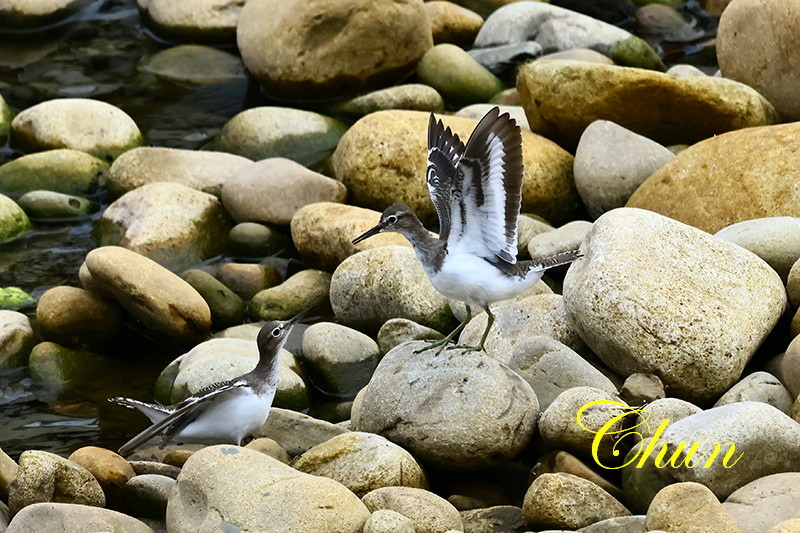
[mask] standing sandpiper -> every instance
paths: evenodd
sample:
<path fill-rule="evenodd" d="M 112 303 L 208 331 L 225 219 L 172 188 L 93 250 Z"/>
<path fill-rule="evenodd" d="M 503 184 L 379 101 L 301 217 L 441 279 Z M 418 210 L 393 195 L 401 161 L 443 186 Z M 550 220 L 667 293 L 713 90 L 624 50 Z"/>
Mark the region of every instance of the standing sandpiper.
<path fill-rule="evenodd" d="M 257 339 L 259 361 L 253 370 L 237 378 L 212 384 L 180 402 L 169 406 L 164 406 L 121 397 L 110 398 L 109 401 L 125 407 L 137 409 L 148 417 L 153 424 L 126 443 L 118 451 L 123 457 L 156 435 L 162 434 L 161 448 L 172 442 L 187 442 L 212 444 L 231 443 L 239 446 L 242 439 L 261 427 L 266 421 L 277 389 L 279 353 L 294 325 L 309 309 L 285 321 L 270 321 L 260 330 Z"/>
<path fill-rule="evenodd" d="M 355 239 L 354 244 L 380 232 L 393 231 L 402 234 L 409 240 L 434 287 L 445 296 L 467 303 L 467 316 L 453 332 L 419 351 L 440 347 L 439 353 L 471 320 L 471 306 L 477 306 L 487 311 L 488 321 L 478 346 L 453 346 L 469 350 L 482 350 L 494 320 L 489 304 L 513 297 L 535 284 L 548 268 L 570 263 L 582 255 L 580 251 L 574 250 L 531 261 L 517 261 L 517 222 L 520 211 L 523 170 L 520 128 L 512 118 L 495 107 L 484 116 L 474 130 L 465 147 L 457 135 L 447 128 L 431 114 L 428 131 L 428 157 L 427 180 L 430 195 L 439 219 L 440 231 L 438 239 L 430 235 L 411 208 L 400 204 L 391 205 L 382 213 L 380 223 Z"/>

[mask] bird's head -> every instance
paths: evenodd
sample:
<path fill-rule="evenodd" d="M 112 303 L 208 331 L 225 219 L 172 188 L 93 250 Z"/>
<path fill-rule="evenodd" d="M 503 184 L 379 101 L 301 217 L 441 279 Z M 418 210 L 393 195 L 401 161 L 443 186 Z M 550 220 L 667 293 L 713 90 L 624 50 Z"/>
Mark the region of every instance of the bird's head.
<path fill-rule="evenodd" d="M 257 340 L 258 350 L 262 357 L 276 356 L 286 341 L 294 325 L 317 306 L 313 306 L 284 321 L 277 320 L 267 322 L 258 333 Z"/>
<path fill-rule="evenodd" d="M 402 204 L 395 204 L 386 208 L 382 214 L 378 224 L 353 240 L 352 243 L 356 244 L 376 234 L 384 232 L 398 232 L 408 237 L 415 229 L 421 225 L 417 217 L 410 207 Z"/>

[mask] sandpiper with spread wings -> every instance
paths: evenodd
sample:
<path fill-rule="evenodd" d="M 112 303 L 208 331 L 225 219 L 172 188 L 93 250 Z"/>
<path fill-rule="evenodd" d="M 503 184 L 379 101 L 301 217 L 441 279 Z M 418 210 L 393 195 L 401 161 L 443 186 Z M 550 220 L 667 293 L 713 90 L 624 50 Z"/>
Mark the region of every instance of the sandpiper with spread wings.
<path fill-rule="evenodd" d="M 240 444 L 241 440 L 262 426 L 266 421 L 277 389 L 279 354 L 294 324 L 310 310 L 306 310 L 286 321 L 272 321 L 263 326 L 257 337 L 259 359 L 254 369 L 248 373 L 233 379 L 212 384 L 180 402 L 169 406 L 164 406 L 121 397 L 110 398 L 109 401 L 125 407 L 139 410 L 151 420 L 152 424 L 121 447 L 118 453 L 124 456 L 158 434 L 162 435 L 161 448 L 171 442 L 217 444 Z"/>
<path fill-rule="evenodd" d="M 486 114 L 477 125 L 465 146 L 451 129 L 446 127 L 431 114 L 428 131 L 428 153 L 427 184 L 440 224 L 439 238 L 433 237 L 424 227 L 412 209 L 404 205 L 396 204 L 384 209 L 379 224 L 353 240 L 354 244 L 380 232 L 391 231 L 401 233 L 410 241 L 425 271 L 436 289 L 443 295 L 467 303 L 467 316 L 457 328 L 442 340 L 432 344 L 420 351 L 440 347 L 440 351 L 464 328 L 471 318 L 471 307 L 477 306 L 487 311 L 488 321 L 478 346 L 457 346 L 464 349 L 482 350 L 494 320 L 489 304 L 513 297 L 535 284 L 548 268 L 570 263 L 582 255 L 577 249 L 532 261 L 517 261 L 517 222 L 520 211 L 523 171 L 521 134 L 515 120 L 495 107 Z"/>

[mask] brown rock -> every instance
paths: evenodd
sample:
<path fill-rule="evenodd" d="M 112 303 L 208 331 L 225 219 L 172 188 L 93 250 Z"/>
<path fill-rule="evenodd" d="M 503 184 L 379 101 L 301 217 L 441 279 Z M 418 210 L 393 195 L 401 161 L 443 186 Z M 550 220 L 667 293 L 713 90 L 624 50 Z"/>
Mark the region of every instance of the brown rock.
<path fill-rule="evenodd" d="M 221 282 L 244 300 L 249 300 L 259 292 L 268 288 L 278 285 L 282 280 L 280 274 L 276 268 L 258 264 L 226 263 L 219 267 L 217 277 Z"/>
<path fill-rule="evenodd" d="M 431 492 L 419 488 L 403 487 L 384 487 L 373 491 L 365 495 L 362 500 L 371 512 L 384 509 L 392 510 L 405 516 L 411 520 L 417 533 L 442 533 L 454 529 L 459 531 L 463 530 L 462 521 L 458 512 L 449 502 Z"/>
<path fill-rule="evenodd" d="M 4 501 L 8 501 L 8 496 L 9 486 L 15 477 L 18 466 L 16 462 L 1 449 L 0 450 L 0 500 Z"/>
<path fill-rule="evenodd" d="M 683 482 L 669 485 L 658 492 L 651 503 L 646 516 L 646 525 L 649 530 L 664 530 L 673 533 L 740 533 L 738 528 L 731 517 L 713 493 L 706 487 L 698 483 L 690 482 Z"/>
<path fill-rule="evenodd" d="M 59 286 L 48 290 L 41 297 L 38 303 L 36 316 L 43 335 L 46 339 L 72 348 L 85 348 L 91 350 L 102 349 L 117 339 L 122 329 L 122 316 L 118 307 L 112 302 L 102 298 L 86 290 L 67 286 Z"/>
<path fill-rule="evenodd" d="M 429 16 L 434 44 L 445 43 L 451 43 L 464 48 L 471 47 L 483 23 L 483 18 L 475 12 L 445 0 L 435 0 L 424 3 Z"/>
<path fill-rule="evenodd" d="M 122 490 L 126 483 L 136 475 L 131 465 L 122 457 L 112 451 L 100 447 L 87 446 L 77 450 L 69 456 L 69 460 L 87 469 L 98 481 L 105 494 L 108 505 L 120 509 L 124 509 Z"/>

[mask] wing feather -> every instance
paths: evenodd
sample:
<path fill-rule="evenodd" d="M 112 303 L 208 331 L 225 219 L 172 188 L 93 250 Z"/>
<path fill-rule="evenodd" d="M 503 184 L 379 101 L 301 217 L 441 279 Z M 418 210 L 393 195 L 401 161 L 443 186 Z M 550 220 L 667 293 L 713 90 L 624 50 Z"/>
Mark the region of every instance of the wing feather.
<path fill-rule="evenodd" d="M 464 145 L 460 140 L 457 134 L 453 133 L 449 127 L 445 128 L 441 120 L 437 120 L 431 113 L 428 130 L 428 153 L 427 160 L 428 164 L 426 177 L 430 197 L 433 203 L 439 219 L 439 227 L 440 239 L 447 240 L 451 222 L 451 212 L 450 214 L 452 181 L 456 171 L 456 167 L 464 152 Z"/>

